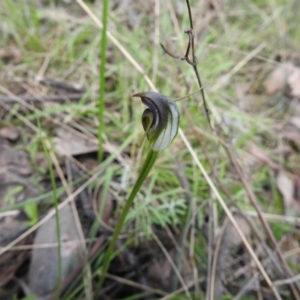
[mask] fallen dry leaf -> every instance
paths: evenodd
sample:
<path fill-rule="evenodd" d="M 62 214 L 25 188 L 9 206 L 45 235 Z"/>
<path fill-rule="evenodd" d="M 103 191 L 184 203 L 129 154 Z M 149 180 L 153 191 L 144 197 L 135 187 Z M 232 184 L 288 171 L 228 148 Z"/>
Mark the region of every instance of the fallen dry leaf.
<path fill-rule="evenodd" d="M 225 230 L 222 241 L 222 246 L 225 247 L 234 247 L 239 245 L 243 243 L 238 233 L 232 223 L 228 223 Z M 240 229 L 244 234 L 247 238 L 249 236 L 251 232 L 251 228 L 245 218 L 239 215 L 234 215 L 235 220 L 238 225 Z"/>
<path fill-rule="evenodd" d="M 103 198 L 103 190 L 102 186 L 100 186 L 95 189 L 92 202 L 93 202 L 93 207 L 96 212 L 97 210 L 97 213 L 99 217 L 105 224 L 109 225 L 112 213 L 114 207 L 113 202 L 113 196 L 110 191 L 107 192 L 106 197 L 107 198 Z M 90 199 L 87 199 L 90 201 L 87 203 L 91 203 Z"/>
<path fill-rule="evenodd" d="M 287 80 L 287 84 L 288 82 L 290 89 L 291 87 L 291 95 L 296 97 L 300 97 L 300 70 L 299 68 L 295 68 L 289 76 Z"/>
<path fill-rule="evenodd" d="M 17 149 L 15 149 L 9 146 L 4 144 L 5 145 L 0 145 L 0 167 L 16 166 L 18 168 L 15 168 L 19 174 L 26 175 L 30 175 L 31 171 L 30 168 L 30 164 L 27 153 L 24 151 Z"/>
<path fill-rule="evenodd" d="M 11 141 L 14 141 L 18 139 L 19 137 L 19 130 L 17 128 L 13 127 L 6 127 L 1 129 L 0 130 L 0 136 L 7 139 Z"/>
<path fill-rule="evenodd" d="M 147 271 L 147 276 L 151 285 L 155 286 L 165 291 L 170 291 L 173 281 L 174 271 L 168 259 L 164 258 L 156 261 L 151 265 L 150 265 Z M 189 255 L 188 251 L 185 251 L 181 254 L 185 257 L 183 259 L 182 255 L 180 259 L 181 263 L 176 267 L 179 267 L 180 274 L 182 275 L 184 281 L 187 282 L 191 281 L 192 268 L 189 262 Z M 180 256 L 175 249 L 169 250 L 169 255 L 176 264 L 176 259 Z"/>
<path fill-rule="evenodd" d="M 264 82 L 264 86 L 268 95 L 273 95 L 280 91 L 284 89 L 286 85 L 290 88 L 291 92 L 291 96 L 300 97 L 300 68 L 296 67 L 292 62 L 286 62 L 279 65 L 272 71 Z"/>
<path fill-rule="evenodd" d="M 70 156 L 84 154 L 97 151 L 98 147 L 97 143 L 89 141 L 76 135 L 61 128 L 60 127 L 57 131 L 57 136 L 53 138 L 54 144 L 54 148 L 57 153 L 61 155 Z"/>
<path fill-rule="evenodd" d="M 299 99 L 295 99 L 291 102 L 290 107 L 290 109 L 293 113 L 294 116 L 300 116 L 300 101 Z"/>
<path fill-rule="evenodd" d="M 7 245 L 11 241 L 17 237 L 20 233 L 28 227 L 28 221 L 21 217 L 21 213 L 18 211 L 14 211 L 12 214 L 4 216 L 0 216 L 0 246 L 3 247 Z M 0 277 L 0 286 L 3 286 L 7 283 L 14 277 L 16 272 L 21 264 L 25 261 L 28 256 L 28 251 L 10 251 L 3 253 L 0 257 L 0 270 L 1 268 Z M 23 245 L 31 239 L 27 238 L 21 240 L 17 245 Z"/>
<path fill-rule="evenodd" d="M 300 130 L 300 117 L 295 116 L 290 119 L 290 123 Z"/>
<path fill-rule="evenodd" d="M 169 289 L 170 284 L 170 280 L 172 269 L 171 265 L 167 259 L 157 261 L 148 268 L 147 275 L 151 281 L 153 281 L 155 285 L 159 285 L 162 289 Z"/>
<path fill-rule="evenodd" d="M 49 295 L 55 290 L 58 282 L 58 267 L 59 259 L 57 247 L 49 246 L 50 247 L 40 248 L 37 247 L 33 249 L 28 278 L 31 292 L 40 297 L 47 297 L 44 299 L 49 299 Z M 61 275 L 63 279 L 74 270 L 81 259 L 82 258 L 83 250 L 80 243 L 80 237 L 77 231 L 76 222 L 71 208 L 69 204 L 68 204 L 59 211 L 59 217 L 61 240 L 61 248 L 60 252 L 61 258 Z M 46 244 L 57 244 L 56 216 L 54 215 L 39 228 L 34 241 L 35 246 Z"/>
<path fill-rule="evenodd" d="M 283 138 L 289 141 L 294 143 L 299 149 L 300 147 L 300 132 L 296 130 L 285 130 L 285 132 L 283 134 Z"/>
<path fill-rule="evenodd" d="M 22 202 L 27 198 L 35 196 L 38 191 L 37 185 L 33 183 L 30 177 L 33 173 L 28 156 L 24 151 L 11 147 L 5 144 L 0 143 L 0 181 L 1 185 L 0 192 L 0 208 L 8 207 L 13 204 Z"/>
<path fill-rule="evenodd" d="M 287 80 L 289 76 L 293 71 L 295 69 L 294 65 L 290 62 L 286 62 L 279 65 L 272 71 L 264 82 L 264 86 L 266 90 L 266 92 L 270 95 L 276 94 L 279 91 L 283 89 L 287 82 Z"/>
<path fill-rule="evenodd" d="M 251 145 L 249 148 L 249 152 L 259 160 L 268 165 L 272 168 L 274 169 L 278 169 L 279 167 L 279 165 L 277 164 L 268 157 L 261 149 L 254 145 Z"/>
<path fill-rule="evenodd" d="M 0 59 L 1 59 L 7 62 L 14 59 L 20 59 L 22 55 L 22 51 L 17 47 L 13 45 L 8 46 L 10 47 L 3 49 L 2 47 L 0 50 Z"/>
<path fill-rule="evenodd" d="M 285 172 L 281 171 L 280 171 L 277 176 L 276 180 L 278 189 L 282 195 L 283 196 L 284 206 L 286 210 L 291 208 L 293 206 L 294 200 L 293 193 L 294 195 L 294 184 L 293 180 L 290 179 Z"/>

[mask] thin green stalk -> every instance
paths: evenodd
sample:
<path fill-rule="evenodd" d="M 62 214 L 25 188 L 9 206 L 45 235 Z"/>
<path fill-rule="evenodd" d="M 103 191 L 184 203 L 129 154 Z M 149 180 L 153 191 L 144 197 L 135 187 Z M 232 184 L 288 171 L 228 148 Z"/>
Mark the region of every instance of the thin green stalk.
<path fill-rule="evenodd" d="M 57 250 L 58 254 L 58 266 L 57 283 L 56 298 L 58 299 L 60 293 L 62 281 L 62 269 L 61 248 L 61 235 L 59 217 L 58 202 L 57 189 L 56 185 L 54 172 L 50 156 L 48 149 L 44 140 L 44 136 L 42 134 L 43 132 L 41 128 L 40 120 L 37 116 L 37 123 L 41 140 L 42 145 L 46 158 L 49 169 L 53 196 L 53 201 L 55 209 L 56 229 L 57 238 L 58 246 Z"/>
<path fill-rule="evenodd" d="M 118 223 L 115 229 L 110 243 L 104 258 L 104 263 L 102 268 L 101 277 L 98 285 L 95 291 L 94 297 L 97 298 L 97 295 L 100 290 L 102 286 L 111 261 L 113 256 L 113 252 L 117 241 L 123 227 L 124 222 L 131 206 L 138 192 L 156 160 L 158 153 L 157 151 L 150 150 L 143 165 L 138 178 L 127 200 L 121 215 Z"/>
<path fill-rule="evenodd" d="M 109 0 L 103 0 L 103 10 L 102 21 L 103 25 L 101 42 L 100 53 L 100 71 L 99 92 L 98 119 L 99 123 L 98 132 L 98 141 L 99 145 L 98 150 L 98 159 L 101 163 L 103 156 L 103 141 L 102 137 L 104 130 L 104 111 L 105 107 L 104 104 L 105 82 L 105 76 L 106 54 L 107 35 L 106 34 L 107 30 L 108 10 L 109 4 Z"/>

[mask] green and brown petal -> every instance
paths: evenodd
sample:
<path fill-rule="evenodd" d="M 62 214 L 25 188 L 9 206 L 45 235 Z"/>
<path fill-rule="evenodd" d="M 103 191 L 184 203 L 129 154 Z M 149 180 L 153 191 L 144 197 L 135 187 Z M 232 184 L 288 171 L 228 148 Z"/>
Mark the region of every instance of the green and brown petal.
<path fill-rule="evenodd" d="M 180 118 L 180 114 L 177 106 L 175 102 L 169 98 L 159 93 L 155 92 L 146 92 L 142 93 L 138 93 L 133 95 L 133 97 L 140 97 L 142 102 L 148 107 L 144 112 L 142 118 L 142 123 L 148 139 L 152 145 L 152 149 L 155 151 L 159 151 L 164 149 L 168 147 L 176 136 L 178 131 Z"/>

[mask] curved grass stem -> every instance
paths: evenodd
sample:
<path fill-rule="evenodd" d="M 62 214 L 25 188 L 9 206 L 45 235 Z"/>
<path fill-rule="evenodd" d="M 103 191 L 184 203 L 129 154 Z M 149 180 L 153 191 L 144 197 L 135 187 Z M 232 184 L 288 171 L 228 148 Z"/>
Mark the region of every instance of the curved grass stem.
<path fill-rule="evenodd" d="M 118 223 L 114 231 L 113 235 L 106 253 L 104 257 L 104 261 L 102 269 L 101 276 L 99 283 L 95 291 L 94 297 L 97 298 L 97 295 L 100 290 L 102 286 L 111 261 L 113 257 L 113 253 L 116 243 L 121 232 L 127 215 L 132 204 L 145 179 L 146 179 L 156 160 L 158 153 L 157 151 L 150 150 L 142 167 L 138 178 L 128 198 L 124 207 Z"/>

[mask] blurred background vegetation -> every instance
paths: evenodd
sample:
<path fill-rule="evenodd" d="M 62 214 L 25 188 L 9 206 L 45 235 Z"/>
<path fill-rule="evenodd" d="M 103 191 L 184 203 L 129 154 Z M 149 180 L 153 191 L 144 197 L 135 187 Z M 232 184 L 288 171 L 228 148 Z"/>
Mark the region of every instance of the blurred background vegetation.
<path fill-rule="evenodd" d="M 214 131 L 210 129 L 203 111 L 202 99 L 193 69 L 185 61 L 173 59 L 162 50 L 160 43 L 176 56 L 184 56 L 188 41 L 184 30 L 190 26 L 186 2 L 182 0 L 149 1 L 109 0 L 108 36 L 105 76 L 105 97 L 103 145 L 104 154 L 101 161 L 97 161 L 98 141 L 98 106 L 101 33 L 102 0 L 84 2 L 96 20 L 83 8 L 82 1 L 0 0 L 0 285 L 0 299 L 130 299 L 299 299 L 300 248 L 299 244 L 300 178 L 300 62 L 299 0 L 214 0 L 190 1 L 194 25 L 195 48 L 198 67 L 208 103 Z M 161 93 L 175 100 L 186 96 L 178 103 L 181 113 L 180 127 L 234 219 L 271 281 L 271 287 L 257 267 L 220 202 L 179 135 L 169 148 L 160 153 L 154 167 L 140 191 L 128 216 L 103 288 L 95 293 L 107 244 L 125 202 L 138 175 L 147 150 L 147 143 L 140 147 L 143 132 L 140 116 L 145 108 L 132 94 L 153 90 L 149 82 Z"/>

